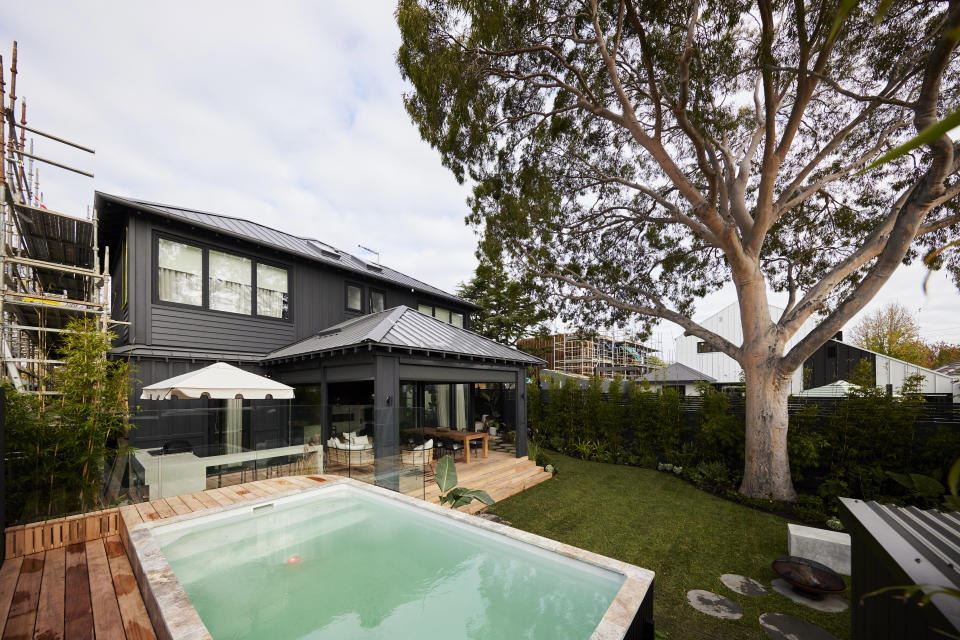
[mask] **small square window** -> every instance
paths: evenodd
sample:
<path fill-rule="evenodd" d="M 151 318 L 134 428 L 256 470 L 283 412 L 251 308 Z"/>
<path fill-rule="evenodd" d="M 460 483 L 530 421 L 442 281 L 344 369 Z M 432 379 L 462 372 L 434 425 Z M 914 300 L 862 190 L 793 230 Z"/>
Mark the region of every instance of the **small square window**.
<path fill-rule="evenodd" d="M 418 309 L 419 312 L 432 317 L 433 315 L 433 307 L 429 305 L 419 304 Z"/>
<path fill-rule="evenodd" d="M 434 317 L 441 320 L 446 323 L 451 323 L 451 315 L 449 310 L 437 307 L 434 311 Z"/>
<path fill-rule="evenodd" d="M 346 284 L 346 309 L 352 311 L 358 311 L 362 312 L 362 288 L 356 285 Z"/>
<path fill-rule="evenodd" d="M 385 309 L 385 293 L 381 291 L 371 290 L 370 293 L 369 312 L 374 313 L 382 311 Z"/>
<path fill-rule="evenodd" d="M 697 342 L 697 353 L 713 353 L 717 351 L 713 346 L 703 341 Z"/>
<path fill-rule="evenodd" d="M 157 297 L 161 301 L 199 306 L 203 305 L 203 250 L 199 247 L 162 238 L 158 239 L 158 252 Z"/>
<path fill-rule="evenodd" d="M 463 314 L 455 312 L 451 314 L 451 324 L 462 329 L 464 325 L 464 318 Z"/>

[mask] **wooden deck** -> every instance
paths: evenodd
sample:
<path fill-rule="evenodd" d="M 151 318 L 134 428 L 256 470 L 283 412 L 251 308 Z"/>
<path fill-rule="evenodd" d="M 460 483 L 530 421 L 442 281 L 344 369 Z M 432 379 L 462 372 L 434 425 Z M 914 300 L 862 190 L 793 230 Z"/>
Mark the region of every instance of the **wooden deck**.
<path fill-rule="evenodd" d="M 290 476 L 257 481 L 138 504 L 15 530 L 7 540 L 7 551 L 20 551 L 21 555 L 7 559 L 0 570 L 0 640 L 149 639 L 156 637 L 125 549 L 127 528 L 146 521 L 153 521 L 284 492 L 324 481 L 322 476 Z M 461 485 L 487 490 L 495 499 L 502 499 L 551 477 L 531 461 L 491 451 L 488 458 L 456 464 Z M 432 482 L 425 495 L 422 489 L 411 494 L 437 502 L 439 494 Z M 464 509 L 474 512 L 483 505 L 473 504 Z"/>

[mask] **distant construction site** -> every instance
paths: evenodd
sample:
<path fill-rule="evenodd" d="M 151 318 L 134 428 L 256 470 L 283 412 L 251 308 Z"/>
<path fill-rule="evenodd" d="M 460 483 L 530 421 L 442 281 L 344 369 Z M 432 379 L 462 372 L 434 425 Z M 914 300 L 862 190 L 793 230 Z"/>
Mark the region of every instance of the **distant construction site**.
<path fill-rule="evenodd" d="M 595 376 L 611 378 L 618 374 L 627 379 L 635 379 L 657 368 L 649 361 L 649 357 L 655 350 L 637 341 L 603 334 L 562 333 L 548 336 L 539 336 L 522 339 L 517 344 L 519 349 L 542 358 L 548 362 L 545 368 L 567 374 L 586 377 Z"/>

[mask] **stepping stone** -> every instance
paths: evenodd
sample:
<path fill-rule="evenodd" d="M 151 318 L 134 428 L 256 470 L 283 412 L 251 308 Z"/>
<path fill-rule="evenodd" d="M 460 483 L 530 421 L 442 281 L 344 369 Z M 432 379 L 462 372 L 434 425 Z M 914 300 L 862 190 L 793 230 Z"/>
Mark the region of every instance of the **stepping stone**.
<path fill-rule="evenodd" d="M 687 596 L 688 603 L 697 610 L 708 615 L 718 618 L 727 619 L 740 619 L 743 615 L 743 610 L 737 603 L 730 599 L 709 591 L 696 589 L 688 591 Z"/>
<path fill-rule="evenodd" d="M 759 618 L 760 625 L 771 640 L 837 640 L 833 635 L 822 628 L 814 624 L 796 617 L 778 613 L 764 613 Z"/>
<path fill-rule="evenodd" d="M 796 602 L 822 612 L 835 613 L 845 611 L 849 606 L 847 599 L 837 594 L 833 594 L 825 595 L 819 600 L 806 596 L 794 590 L 792 586 L 783 579 L 778 578 L 771 581 L 771 585 L 776 592 Z"/>
<path fill-rule="evenodd" d="M 761 597 L 769 594 L 770 590 L 759 582 L 751 578 L 735 574 L 722 574 L 720 580 L 723 584 L 736 593 L 752 597 Z"/>

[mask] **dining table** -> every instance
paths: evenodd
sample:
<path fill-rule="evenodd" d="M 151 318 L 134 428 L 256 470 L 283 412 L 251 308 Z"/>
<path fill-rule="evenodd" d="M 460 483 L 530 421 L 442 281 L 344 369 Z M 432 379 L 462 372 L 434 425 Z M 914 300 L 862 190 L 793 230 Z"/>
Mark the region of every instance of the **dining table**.
<path fill-rule="evenodd" d="M 464 464 L 470 463 L 471 459 L 469 441 L 478 439 L 482 441 L 482 458 L 488 458 L 488 433 L 453 429 L 445 427 L 422 427 L 417 429 L 417 432 L 427 436 L 438 438 L 446 438 L 463 442 L 464 448 Z"/>

